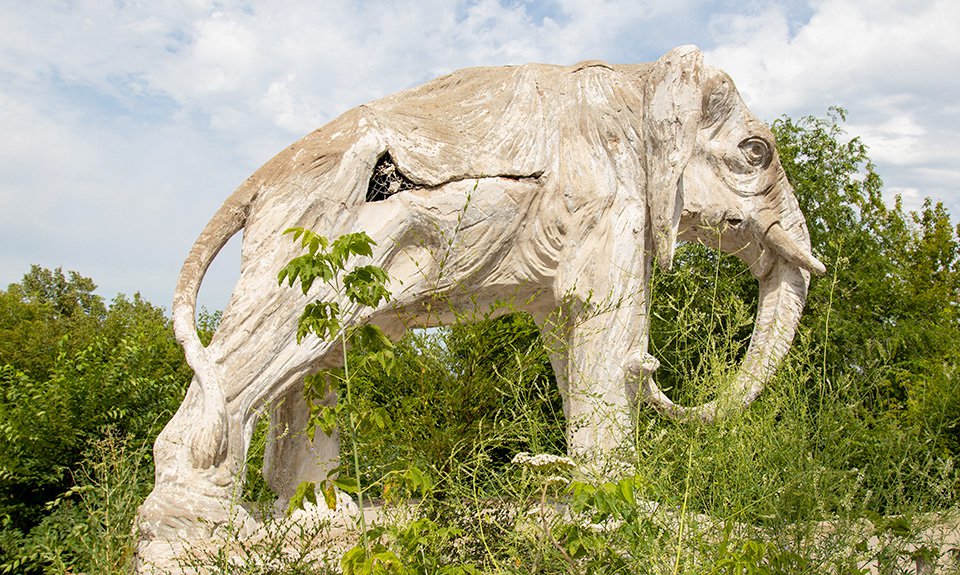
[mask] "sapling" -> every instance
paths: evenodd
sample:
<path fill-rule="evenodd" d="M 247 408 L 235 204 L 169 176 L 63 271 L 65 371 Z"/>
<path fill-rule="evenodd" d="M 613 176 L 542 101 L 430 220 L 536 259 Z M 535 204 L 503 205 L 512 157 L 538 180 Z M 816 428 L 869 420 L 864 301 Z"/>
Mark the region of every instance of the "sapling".
<path fill-rule="evenodd" d="M 390 298 L 387 272 L 375 265 L 347 266 L 353 256 L 372 257 L 372 247 L 377 244 L 364 232 L 347 233 L 331 241 L 307 229 L 296 227 L 285 230 L 308 252 L 291 260 L 278 274 L 279 284 L 286 280 L 291 287 L 298 280 L 305 296 L 317 280 L 329 287 L 333 296 L 331 301 L 317 299 L 306 305 L 298 322 L 297 335 L 298 344 L 311 333 L 320 339 L 339 343 L 343 354 L 343 373 L 327 370 L 306 379 L 306 395 L 311 408 L 307 432 L 312 441 L 318 428 L 328 435 L 332 434 L 339 420 L 345 420 L 353 454 L 353 478 L 340 476 L 323 484 L 323 493 L 328 506 L 336 507 L 335 487 L 356 494 L 360 511 L 359 518 L 363 548 L 369 554 L 370 548 L 364 512 L 364 496 L 357 444 L 357 430 L 364 423 L 384 427 L 386 414 L 378 411 L 363 413 L 354 407 L 351 389 L 352 368 L 373 361 L 388 369 L 393 357 L 391 340 L 378 326 L 366 322 L 352 323 L 346 322 L 349 311 L 340 305 L 345 301 L 357 307 L 375 308 Z M 289 511 L 304 506 L 304 500 L 315 500 L 313 483 L 303 482 L 291 502 Z M 323 399 L 329 391 L 337 391 L 341 384 L 346 395 L 334 406 L 325 405 L 314 399 Z M 350 366 L 347 353 L 349 347 L 362 350 L 360 365 Z"/>

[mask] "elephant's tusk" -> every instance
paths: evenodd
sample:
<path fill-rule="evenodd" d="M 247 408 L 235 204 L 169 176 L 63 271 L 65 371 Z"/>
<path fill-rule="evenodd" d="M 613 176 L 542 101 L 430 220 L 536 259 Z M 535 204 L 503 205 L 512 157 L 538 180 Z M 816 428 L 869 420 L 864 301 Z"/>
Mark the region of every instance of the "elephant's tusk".
<path fill-rule="evenodd" d="M 771 246 L 787 261 L 818 275 L 823 275 L 826 271 L 824 264 L 817 259 L 810 251 L 800 246 L 784 229 L 778 221 L 770 226 L 766 233 L 766 240 L 765 244 Z"/>

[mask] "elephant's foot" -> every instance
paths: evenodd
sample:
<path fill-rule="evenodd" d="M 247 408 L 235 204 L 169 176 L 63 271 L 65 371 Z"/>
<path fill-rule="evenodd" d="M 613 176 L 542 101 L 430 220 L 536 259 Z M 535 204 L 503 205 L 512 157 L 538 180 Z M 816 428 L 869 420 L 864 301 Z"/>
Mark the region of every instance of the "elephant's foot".
<path fill-rule="evenodd" d="M 185 554 L 189 554 L 192 546 L 216 540 L 247 539 L 258 531 L 259 523 L 240 505 L 232 502 L 231 494 L 222 488 L 214 489 L 198 489 L 196 485 L 182 484 L 157 485 L 140 507 L 136 525 L 139 535 L 137 551 L 137 572 L 144 573 L 176 571 Z"/>
<path fill-rule="evenodd" d="M 577 466 L 573 476 L 576 480 L 596 484 L 619 480 L 636 474 L 636 467 L 626 461 L 628 452 L 619 450 L 611 453 L 603 452 L 588 458 L 578 458 Z"/>
<path fill-rule="evenodd" d="M 241 505 L 233 502 L 229 494 L 225 493 L 214 494 L 201 492 L 195 486 L 179 485 L 169 485 L 155 488 L 139 509 L 138 528 L 142 539 L 193 540 L 205 539 L 228 532 L 234 532 L 241 535 L 251 533 L 257 529 L 257 523 Z"/>

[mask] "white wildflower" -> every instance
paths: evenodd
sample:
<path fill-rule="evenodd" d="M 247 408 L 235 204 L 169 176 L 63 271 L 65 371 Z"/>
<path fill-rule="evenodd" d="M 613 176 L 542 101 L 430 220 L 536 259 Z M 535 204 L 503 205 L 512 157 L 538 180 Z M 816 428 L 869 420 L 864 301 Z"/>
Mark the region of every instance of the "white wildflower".
<path fill-rule="evenodd" d="M 542 454 L 532 455 L 526 452 L 520 452 L 513 457 L 512 463 L 518 465 L 523 465 L 540 470 L 544 470 L 549 468 L 572 469 L 576 468 L 576 463 L 568 457 L 551 454 Z"/>
<path fill-rule="evenodd" d="M 561 476 L 549 476 L 544 480 L 544 484 L 548 486 L 554 486 L 561 487 L 565 486 L 569 484 L 569 479 Z"/>

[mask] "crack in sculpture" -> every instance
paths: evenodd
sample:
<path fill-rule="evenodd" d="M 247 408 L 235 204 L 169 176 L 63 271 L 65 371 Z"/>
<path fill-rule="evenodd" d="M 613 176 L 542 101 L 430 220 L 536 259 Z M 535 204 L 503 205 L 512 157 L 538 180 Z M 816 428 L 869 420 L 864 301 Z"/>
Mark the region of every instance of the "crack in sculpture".
<path fill-rule="evenodd" d="M 562 392 L 570 454 L 581 458 L 602 457 L 628 436 L 632 404 L 638 398 L 670 416 L 710 420 L 753 402 L 789 348 L 804 304 L 810 272 L 822 273 L 825 267 L 812 255 L 806 225 L 777 156 L 771 131 L 747 110 L 726 73 L 704 66 L 698 49 L 681 46 L 652 64 L 555 66 L 537 65 L 463 70 L 350 111 L 277 155 L 240 186 L 210 220 L 188 255 L 175 291 L 173 325 L 195 375 L 183 404 L 155 442 L 156 486 L 140 511 L 141 557 L 149 561 L 153 542 L 202 538 L 230 519 L 229 502 L 236 490 L 255 422 L 266 406 L 275 406 L 263 473 L 281 498 L 288 498 L 303 479 L 320 483 L 338 460 L 338 438 L 281 432 L 305 428 L 307 413 L 300 391 L 302 376 L 339 363 L 335 345 L 310 338 L 298 347 L 294 334 L 304 299 L 276 284 L 276 272 L 296 254 L 280 233 L 289 226 L 307 227 L 329 237 L 362 230 L 379 242 L 373 260 L 390 274 L 394 301 L 371 312 L 345 306 L 347 321 L 373 321 L 394 335 L 411 326 L 437 325 L 453 320 L 452 310 L 437 310 L 436 302 L 484 306 L 510 295 L 523 302 L 560 350 L 550 356 Z M 670 268 L 677 239 L 706 242 L 742 259 L 760 283 L 760 300 L 752 338 L 727 404 L 716 402 L 690 408 L 674 404 L 653 382 L 657 361 L 647 354 L 652 262 Z M 241 275 L 212 342 L 204 349 L 195 330 L 196 297 L 206 269 L 229 238 L 243 228 Z M 331 299 L 316 287 L 318 299 Z"/>

